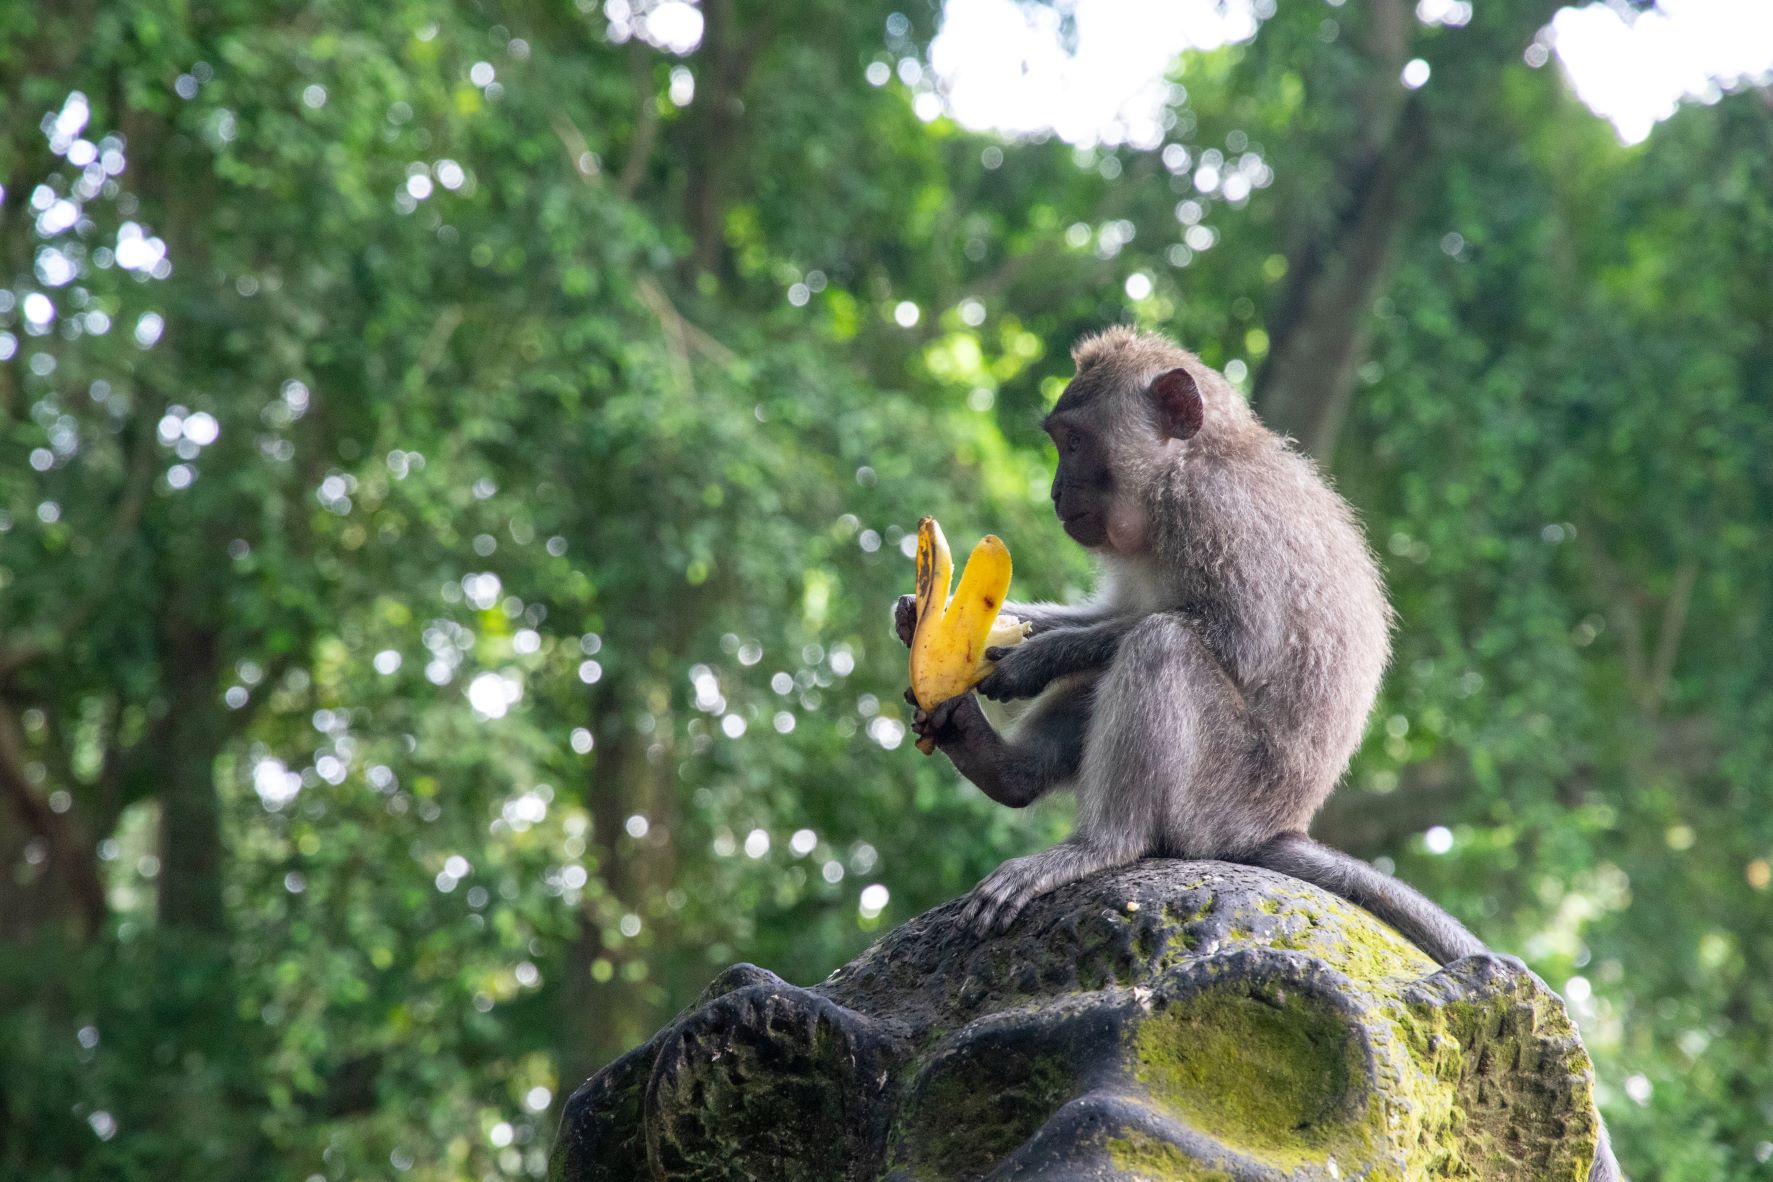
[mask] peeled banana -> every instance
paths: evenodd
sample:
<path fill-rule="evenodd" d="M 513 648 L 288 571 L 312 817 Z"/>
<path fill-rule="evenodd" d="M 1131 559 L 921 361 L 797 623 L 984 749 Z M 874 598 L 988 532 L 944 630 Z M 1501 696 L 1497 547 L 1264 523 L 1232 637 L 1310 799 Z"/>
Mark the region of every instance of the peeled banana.
<path fill-rule="evenodd" d="M 1016 644 L 1027 636 L 1028 624 L 1000 613 L 1011 578 L 1011 559 L 1006 546 L 995 535 L 987 535 L 975 547 L 963 571 L 957 591 L 949 598 L 953 567 L 951 553 L 938 523 L 930 516 L 919 521 L 917 541 L 917 616 L 910 657 L 910 682 L 919 706 L 927 710 L 970 689 L 989 672 L 992 664 L 983 657 L 988 647 Z M 920 739 L 918 748 L 929 755 L 934 743 Z"/>

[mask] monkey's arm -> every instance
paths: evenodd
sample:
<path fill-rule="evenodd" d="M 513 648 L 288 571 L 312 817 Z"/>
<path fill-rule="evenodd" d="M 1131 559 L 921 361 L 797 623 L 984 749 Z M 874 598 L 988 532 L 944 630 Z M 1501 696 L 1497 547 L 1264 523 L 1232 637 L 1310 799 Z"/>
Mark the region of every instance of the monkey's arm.
<path fill-rule="evenodd" d="M 1087 627 L 1100 623 L 1112 617 L 1116 612 L 1108 602 L 1099 599 L 1073 604 L 1062 604 L 1047 602 L 1005 602 L 1002 612 L 1032 624 L 1031 636 L 1038 636 L 1055 629 Z"/>
<path fill-rule="evenodd" d="M 995 802 L 1018 809 L 1027 805 L 1077 774 L 1088 717 L 1089 696 L 1087 687 L 1079 687 L 1038 704 L 1022 722 L 1013 743 L 1001 736 L 986 718 L 976 697 L 970 693 L 942 703 L 931 712 L 917 711 L 912 728 L 921 736 L 929 733 L 959 771 Z"/>
<path fill-rule="evenodd" d="M 1141 616 L 1119 616 L 1085 628 L 1061 628 L 1030 639 L 1017 646 L 988 648 L 985 654 L 996 666 L 976 687 L 981 694 L 996 701 L 1033 697 L 1058 677 L 1101 669 L 1114 660 L 1123 639 L 1139 624 Z"/>
<path fill-rule="evenodd" d="M 1057 629 L 1088 627 L 1110 619 L 1114 612 L 1104 601 L 1091 601 L 1079 604 L 1024 603 L 1006 602 L 1000 611 L 1031 624 L 1030 637 L 1039 636 Z M 904 644 L 911 645 L 916 623 L 916 596 L 903 594 L 896 602 L 894 610 L 895 631 Z"/>

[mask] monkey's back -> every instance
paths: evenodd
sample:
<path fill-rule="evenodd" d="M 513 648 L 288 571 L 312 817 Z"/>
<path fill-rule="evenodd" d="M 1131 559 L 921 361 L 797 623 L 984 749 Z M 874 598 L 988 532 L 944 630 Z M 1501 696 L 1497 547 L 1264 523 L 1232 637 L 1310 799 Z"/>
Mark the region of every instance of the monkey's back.
<path fill-rule="evenodd" d="M 1191 449 L 1164 488 L 1155 524 L 1160 561 L 1179 581 L 1177 606 L 1194 621 L 1242 694 L 1255 734 L 1258 783 L 1250 787 L 1296 798 L 1301 829 L 1332 789 L 1359 743 L 1389 656 L 1390 613 L 1377 565 L 1351 507 L 1331 487 L 1312 462 L 1253 420 Z"/>

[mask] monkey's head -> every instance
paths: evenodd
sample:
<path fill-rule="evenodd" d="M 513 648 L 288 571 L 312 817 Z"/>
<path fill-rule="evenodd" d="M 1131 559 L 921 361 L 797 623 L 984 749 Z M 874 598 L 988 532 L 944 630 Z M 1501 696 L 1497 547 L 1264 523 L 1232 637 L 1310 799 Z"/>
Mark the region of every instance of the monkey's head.
<path fill-rule="evenodd" d="M 1042 425 L 1057 446 L 1058 464 L 1051 490 L 1055 511 L 1068 535 L 1084 547 L 1130 557 L 1145 552 L 1149 545 L 1149 498 L 1169 470 L 1186 461 L 1190 450 L 1233 427 L 1250 421 L 1248 409 L 1218 374 L 1165 338 L 1117 327 L 1081 340 L 1072 352 L 1077 372 Z"/>

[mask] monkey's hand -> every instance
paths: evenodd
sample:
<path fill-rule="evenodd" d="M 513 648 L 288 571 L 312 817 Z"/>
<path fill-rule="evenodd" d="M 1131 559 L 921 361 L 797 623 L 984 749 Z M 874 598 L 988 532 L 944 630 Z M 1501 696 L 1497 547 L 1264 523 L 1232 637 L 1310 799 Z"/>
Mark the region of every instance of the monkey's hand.
<path fill-rule="evenodd" d="M 1053 680 L 1066 671 L 1061 661 L 1060 640 L 1063 632 L 1049 632 L 1012 647 L 990 647 L 985 650 L 985 658 L 994 663 L 993 669 L 975 687 L 980 694 L 994 701 L 1006 701 L 1035 697 Z"/>
<path fill-rule="evenodd" d="M 897 601 L 894 611 L 894 624 L 897 635 L 906 646 L 910 647 L 914 639 L 917 616 L 917 597 L 913 595 L 902 595 Z"/>
<path fill-rule="evenodd" d="M 939 703 L 931 710 L 915 709 L 912 722 L 912 730 L 920 740 L 930 740 L 937 748 L 950 748 L 965 744 L 981 725 L 989 730 L 989 724 L 976 697 L 970 692 Z M 905 698 L 916 708 L 916 702 L 913 693 L 908 690 Z"/>

